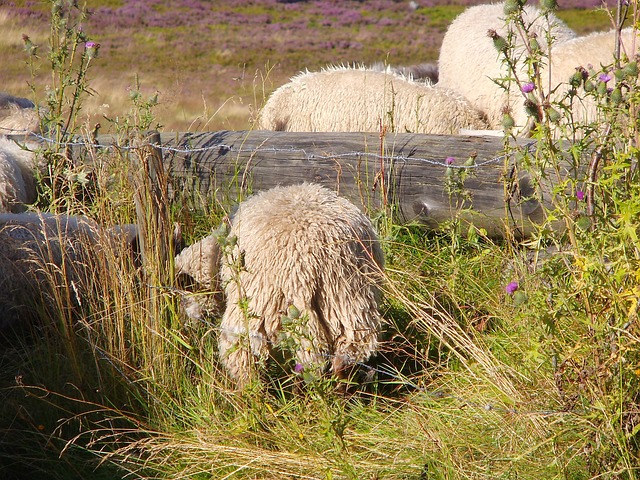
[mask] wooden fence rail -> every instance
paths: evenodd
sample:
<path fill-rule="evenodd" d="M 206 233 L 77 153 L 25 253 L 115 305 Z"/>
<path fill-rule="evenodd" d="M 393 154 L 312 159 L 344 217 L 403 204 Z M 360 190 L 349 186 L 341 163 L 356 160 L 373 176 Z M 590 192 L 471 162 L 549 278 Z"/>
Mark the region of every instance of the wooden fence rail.
<path fill-rule="evenodd" d="M 235 200 L 242 194 L 305 181 L 323 184 L 369 210 L 382 208 L 383 204 L 394 205 L 399 221 L 406 222 L 416 221 L 435 229 L 444 222 L 450 221 L 460 207 L 471 207 L 461 216 L 494 236 L 503 236 L 506 222 L 527 236 L 534 222 L 541 222 L 543 213 L 542 206 L 534 199 L 525 199 L 534 192 L 526 175 L 515 179 L 511 160 L 499 158 L 504 148 L 502 138 L 470 136 L 443 136 L 412 134 L 388 134 L 383 138 L 373 133 L 302 133 L 259 131 L 224 131 L 198 134 L 160 134 L 163 147 L 176 147 L 178 151 L 166 150 L 164 157 L 174 178 L 182 178 L 184 186 L 209 200 L 214 195 L 218 201 L 227 202 Z M 476 168 L 470 169 L 463 186 L 471 201 L 464 201 L 461 191 L 450 196 L 446 187 L 447 175 L 446 158 L 454 157 L 453 173 L 471 156 L 475 156 Z M 505 180 L 516 182 L 505 196 Z"/>
<path fill-rule="evenodd" d="M 333 189 L 369 211 L 391 204 L 400 222 L 419 222 L 433 229 L 457 215 L 484 229 L 492 236 L 503 236 L 506 224 L 525 237 L 531 232 L 532 225 L 543 220 L 543 208 L 532 195 L 531 181 L 526 175 L 514 173 L 512 158 L 502 159 L 503 138 L 491 136 L 453 136 L 410 134 L 388 134 L 383 137 L 374 133 L 303 133 L 260 131 L 221 131 L 205 133 L 161 133 L 159 146 L 166 171 L 171 175 L 174 190 L 191 193 L 202 202 L 218 201 L 227 204 L 235 202 L 249 193 L 305 181 L 319 183 Z M 470 169 L 464 184 L 465 196 L 459 191 L 450 196 L 447 186 L 447 157 L 454 157 L 455 161 L 450 171 L 454 171 L 473 155 L 477 168 Z M 100 145 L 113 145 L 117 142 L 112 136 L 102 135 L 96 139 Z M 75 146 L 76 151 L 85 149 Z"/>

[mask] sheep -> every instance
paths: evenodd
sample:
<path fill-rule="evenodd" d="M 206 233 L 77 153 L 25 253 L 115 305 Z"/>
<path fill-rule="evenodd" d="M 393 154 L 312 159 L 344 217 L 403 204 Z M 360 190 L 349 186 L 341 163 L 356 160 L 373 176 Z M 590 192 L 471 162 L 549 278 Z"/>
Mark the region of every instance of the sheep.
<path fill-rule="evenodd" d="M 452 21 L 445 34 L 441 47 L 438 63 L 439 79 L 436 86 L 449 89 L 465 97 L 473 106 L 487 116 L 490 129 L 502 129 L 503 112 L 507 108 L 511 110 L 517 127 L 522 129 L 528 121 L 524 109 L 524 96 L 513 84 L 511 91 L 506 91 L 493 81 L 507 75 L 507 70 L 502 61 L 502 56 L 496 49 L 492 40 L 488 35 L 488 30 L 495 30 L 497 34 L 503 37 L 507 36 L 503 3 L 472 6 Z M 576 38 L 576 34 L 552 14 L 548 25 L 540 10 L 530 5 L 525 5 L 523 15 L 525 23 L 530 25 L 529 31 L 535 34 L 542 51 L 548 52 L 549 48 L 546 39 L 549 29 L 554 40 L 553 45 L 559 45 Z M 516 53 L 521 56 L 524 51 L 524 40 L 518 36 L 516 40 Z M 520 61 L 520 72 L 524 67 L 524 62 Z"/>
<path fill-rule="evenodd" d="M 34 105 L 31 101 L 25 98 L 17 97 L 4 92 L 0 92 L 0 134 L 5 135 L 18 134 L 32 132 L 38 132 L 40 129 L 40 120 Z"/>
<path fill-rule="evenodd" d="M 368 70 L 387 72 L 391 72 L 410 79 L 423 82 L 429 84 L 436 84 L 438 80 L 438 68 L 437 63 L 424 63 L 406 66 L 389 66 L 379 61 L 364 68 Z"/>
<path fill-rule="evenodd" d="M 295 361 L 306 368 L 323 368 L 331 357 L 331 370 L 337 375 L 343 375 L 346 367 L 370 358 L 377 349 L 381 318 L 378 308 L 380 293 L 379 283 L 384 265 L 383 254 L 375 232 L 368 218 L 354 204 L 318 184 L 304 183 L 298 185 L 278 187 L 256 194 L 240 204 L 232 219 L 220 268 L 220 274 L 226 297 L 226 307 L 221 321 L 218 345 L 221 361 L 240 388 L 246 385 L 252 376 L 252 366 L 256 359 L 265 359 L 278 345 L 294 341 Z M 281 318 L 286 312 L 297 326 L 294 334 Z"/>
<path fill-rule="evenodd" d="M 559 100 L 569 89 L 569 79 L 580 66 L 586 70 L 591 64 L 595 69 L 614 63 L 614 51 L 616 39 L 616 30 L 601 32 L 595 32 L 585 36 L 575 38 L 552 47 L 551 63 L 549 69 L 552 89 L 555 89 L 552 100 Z M 572 116 L 575 121 L 591 121 L 595 119 L 596 107 L 593 97 L 589 97 L 580 102 L 575 102 L 572 106 Z M 621 31 L 622 52 L 626 52 L 628 58 L 633 59 L 637 52 L 636 39 L 636 33 L 631 27 Z"/>
<path fill-rule="evenodd" d="M 52 290 L 62 285 L 72 285 L 74 299 L 80 304 L 82 295 L 95 279 L 98 260 L 107 241 L 132 246 L 137 236 L 137 229 L 131 225 L 121 226 L 105 229 L 98 226 L 94 221 L 84 217 L 29 212 L 16 214 L 0 214 L 0 330 L 23 326 L 40 319 L 44 313 L 56 311 Z"/>
<path fill-rule="evenodd" d="M 257 127 L 264 130 L 304 131 L 380 132 L 383 128 L 389 131 L 439 134 L 458 134 L 460 129 L 486 129 L 487 125 L 481 114 L 472 107 L 466 99 L 450 90 L 411 80 L 399 74 L 369 70 L 362 68 L 332 67 L 319 72 L 306 72 L 292 78 L 290 82 L 277 89 L 269 98 L 259 115 Z"/>
<path fill-rule="evenodd" d="M 24 147 L 5 137 L 0 136 L 0 213 L 19 212 L 24 210 L 26 205 L 32 203 L 36 200 L 36 182 L 35 178 L 37 163 L 35 153 L 27 148 L 34 148 L 34 145 Z"/>

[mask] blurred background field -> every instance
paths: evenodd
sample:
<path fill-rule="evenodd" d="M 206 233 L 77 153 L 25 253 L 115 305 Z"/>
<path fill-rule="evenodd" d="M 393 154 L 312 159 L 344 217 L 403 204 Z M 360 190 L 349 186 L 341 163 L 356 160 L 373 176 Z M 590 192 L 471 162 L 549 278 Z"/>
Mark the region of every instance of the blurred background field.
<path fill-rule="evenodd" d="M 450 21 L 468 6 L 485 2 L 475 0 L 461 1 L 420 0 L 415 2 L 390 0 L 346 1 L 206 0 L 105 0 L 92 0 L 86 3 L 90 14 L 84 28 L 91 40 L 101 44 L 100 55 L 93 64 L 90 80 L 95 95 L 86 104 L 86 113 L 91 123 L 99 122 L 103 114 L 111 118 L 123 115 L 130 107 L 129 93 L 138 74 L 142 93 L 151 95 L 158 91 L 160 106 L 154 111 L 159 122 L 168 131 L 236 130 L 246 129 L 269 93 L 300 71 L 319 69 L 329 64 L 376 63 L 404 66 L 436 61 L 442 37 Z M 0 11 L 0 88 L 16 95 L 32 97 L 28 84 L 31 80 L 21 35 L 28 35 L 36 44 L 47 45 L 49 9 L 47 2 L 27 1 L 23 2 L 3 2 Z M 605 12 L 592 8 L 600 3 L 596 0 L 560 0 L 558 15 L 580 34 L 611 28 L 611 23 Z M 45 87 L 50 66 L 43 64 L 36 73 L 37 83 Z"/>

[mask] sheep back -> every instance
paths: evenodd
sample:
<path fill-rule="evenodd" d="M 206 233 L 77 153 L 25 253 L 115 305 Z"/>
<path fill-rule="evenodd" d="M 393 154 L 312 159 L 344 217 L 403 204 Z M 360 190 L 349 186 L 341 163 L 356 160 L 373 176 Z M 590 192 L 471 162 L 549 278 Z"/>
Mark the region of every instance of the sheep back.
<path fill-rule="evenodd" d="M 96 270 L 100 264 L 104 251 L 101 247 L 107 241 L 115 241 L 118 246 L 122 243 L 131 241 L 131 228 L 104 230 L 89 218 L 41 213 L 27 213 L 13 214 L 0 214 L 0 329 L 28 324 L 32 321 L 41 319 L 45 312 L 54 312 L 58 307 L 53 297 L 54 289 L 73 284 L 71 299 L 78 296 L 76 304 L 67 307 L 78 307 L 81 302 L 79 296 L 88 290 L 96 279 Z"/>
<path fill-rule="evenodd" d="M 255 357 L 265 357 L 278 342 L 283 329 L 281 318 L 293 304 L 307 320 L 295 357 L 303 365 L 324 365 L 332 355 L 332 368 L 336 373 L 343 365 L 366 360 L 376 351 L 381 320 L 378 310 L 379 293 L 378 280 L 384 260 L 375 232 L 368 218 L 351 203 L 325 188 L 314 184 L 301 185 L 275 188 L 258 194 L 242 203 L 232 220 L 229 236 L 237 241 L 233 249 L 221 262 L 221 276 L 225 286 L 227 306 L 222 318 L 219 345 L 220 356 L 229 373 L 242 385 L 249 379 Z M 240 306 L 244 298 L 247 302 L 247 316 Z"/>
<path fill-rule="evenodd" d="M 472 6 L 453 20 L 445 33 L 441 47 L 438 64 L 439 77 L 438 86 L 452 90 L 465 97 L 477 109 L 486 114 L 491 129 L 500 129 L 504 108 L 511 108 L 517 127 L 525 126 L 527 119 L 523 106 L 524 97 L 514 84 L 511 90 L 506 91 L 492 80 L 507 76 L 507 68 L 503 65 L 501 56 L 493 45 L 493 40 L 487 35 L 490 29 L 494 30 L 501 36 L 506 38 L 507 34 L 503 3 Z M 550 26 L 546 22 L 540 10 L 527 4 L 524 8 L 523 20 L 530 26 L 529 31 L 536 34 L 542 50 L 547 52 L 549 48 L 546 40 L 549 27 L 554 38 L 554 45 L 563 43 L 576 37 L 575 33 L 553 15 L 550 16 Z M 524 39 L 517 37 L 516 42 L 516 55 L 524 55 Z M 524 56 L 519 65 L 520 72 L 524 67 Z"/>
<path fill-rule="evenodd" d="M 336 67 L 317 72 L 307 72 L 292 78 L 290 82 L 277 89 L 270 97 L 261 111 L 258 121 L 258 128 L 268 130 L 321 132 L 339 131 L 344 132 L 378 132 L 385 126 L 389 131 L 434 134 L 458 134 L 460 129 L 484 129 L 488 126 L 480 113 L 472 107 L 467 100 L 457 93 L 422 82 L 416 82 L 395 73 L 344 67 Z"/>
<path fill-rule="evenodd" d="M 581 67 L 587 69 L 590 64 L 596 69 L 615 63 L 614 52 L 616 40 L 616 30 L 600 32 L 595 32 L 585 36 L 575 38 L 552 47 L 551 65 L 550 69 L 551 85 L 557 87 L 554 92 L 553 100 L 559 100 L 569 89 L 569 79 L 576 72 L 576 68 Z M 592 121 L 596 119 L 597 107 L 594 97 L 584 97 L 582 101 L 573 103 L 572 108 L 573 120 L 578 121 Z M 628 58 L 633 59 L 637 52 L 637 43 L 636 34 L 632 28 L 628 28 L 621 31 L 622 52 L 626 52 Z"/>
<path fill-rule="evenodd" d="M 23 148 L 10 139 L 0 136 L 0 213 L 17 212 L 24 210 L 24 206 L 36 200 L 35 164 L 36 162 L 34 153 Z"/>
<path fill-rule="evenodd" d="M 40 119 L 33 103 L 28 99 L 14 96 L 4 92 L 0 92 L 0 134 L 6 135 L 33 132 L 38 132 L 40 129 Z"/>

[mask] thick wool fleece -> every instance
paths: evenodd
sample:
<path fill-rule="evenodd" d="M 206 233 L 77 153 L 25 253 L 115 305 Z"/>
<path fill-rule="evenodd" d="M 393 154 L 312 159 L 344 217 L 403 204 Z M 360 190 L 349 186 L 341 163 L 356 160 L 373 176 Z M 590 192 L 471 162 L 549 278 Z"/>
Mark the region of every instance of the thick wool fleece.
<path fill-rule="evenodd" d="M 241 387 L 250 377 L 255 357 L 265 357 L 287 332 L 283 332 L 282 317 L 293 304 L 301 313 L 301 319 L 308 319 L 297 339 L 299 347 L 295 353 L 296 360 L 303 365 L 321 365 L 331 361 L 333 370 L 337 373 L 346 365 L 366 360 L 376 351 L 381 320 L 378 310 L 379 292 L 378 284 L 384 261 L 376 234 L 368 218 L 352 204 L 326 188 L 313 184 L 303 184 L 289 187 L 277 187 L 258 194 L 242 203 L 233 218 L 229 238 L 235 237 L 237 242 L 231 254 L 224 256 L 221 265 L 221 276 L 224 283 L 227 303 L 221 324 L 219 347 L 222 362 Z M 248 303 L 248 316 L 239 305 L 244 298 Z"/>
<path fill-rule="evenodd" d="M 258 128 L 268 130 L 322 132 L 379 132 L 383 127 L 392 132 L 406 132 L 430 134 L 458 134 L 461 129 L 486 129 L 487 125 L 481 114 L 462 96 L 448 89 L 435 87 L 427 83 L 414 81 L 395 73 L 356 68 L 334 67 L 320 72 L 304 73 L 292 78 L 290 82 L 277 89 L 271 96 L 260 113 Z"/>
<path fill-rule="evenodd" d="M 555 89 L 553 99 L 558 99 L 568 91 L 570 77 L 576 72 L 576 68 L 581 67 L 588 69 L 590 64 L 594 69 L 599 70 L 601 66 L 613 64 L 615 60 L 614 53 L 616 38 L 616 32 L 612 30 L 603 32 L 595 32 L 582 37 L 578 37 L 554 46 L 552 50 L 550 74 L 551 84 Z M 577 101 L 573 103 L 572 108 L 573 119 L 577 121 L 593 121 L 597 113 L 596 105 L 592 97 L 585 97 L 583 101 Z M 621 41 L 622 45 L 621 52 L 626 54 L 628 58 L 633 59 L 638 51 L 638 40 L 632 28 L 621 31 Z M 611 80 L 607 86 L 613 87 L 615 80 Z M 579 94 L 585 95 L 580 89 Z"/>
<path fill-rule="evenodd" d="M 35 173 L 36 165 L 35 154 L 23 148 L 13 141 L 4 137 L 0 136 L 0 213 L 15 212 L 21 211 L 25 209 L 25 204 L 32 203 L 36 198 Z"/>
<path fill-rule="evenodd" d="M 473 6 L 467 9 L 451 23 L 443 39 L 438 64 L 439 74 L 438 87 L 450 89 L 466 98 L 472 106 L 485 114 L 491 129 L 500 129 L 505 107 L 511 108 L 517 127 L 524 127 L 527 119 L 524 109 L 524 97 L 514 84 L 511 91 L 506 91 L 492 80 L 507 76 L 507 68 L 488 34 L 488 30 L 495 30 L 503 39 L 507 36 L 503 3 Z M 541 15 L 541 10 L 526 4 L 524 19 L 531 33 L 535 33 L 542 50 L 548 52 L 547 35 L 549 31 L 554 39 L 553 45 L 559 45 L 576 37 L 575 33 L 560 20 L 551 14 L 549 25 Z M 515 47 L 518 56 L 521 60 L 518 65 L 520 73 L 524 72 L 524 39 L 518 36 Z"/>
<path fill-rule="evenodd" d="M 132 245 L 137 234 L 135 227 L 130 225 L 104 230 L 89 218 L 41 213 L 25 213 L 15 214 L 0 214 L 0 330 L 12 326 L 28 325 L 29 321 L 41 319 L 43 313 L 52 311 L 59 307 L 53 299 L 51 291 L 64 285 L 72 285 L 71 297 L 75 297 L 77 304 L 64 307 L 78 307 L 82 302 L 81 296 L 96 278 L 96 268 L 104 258 L 102 246 L 107 242 L 114 242 L 119 247 L 126 244 L 128 248 Z"/>

